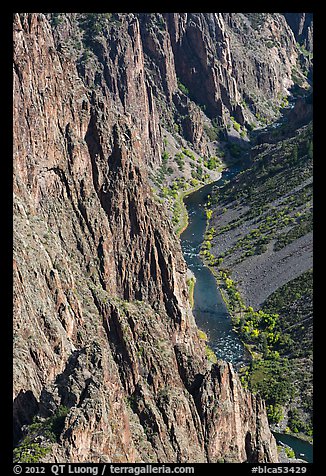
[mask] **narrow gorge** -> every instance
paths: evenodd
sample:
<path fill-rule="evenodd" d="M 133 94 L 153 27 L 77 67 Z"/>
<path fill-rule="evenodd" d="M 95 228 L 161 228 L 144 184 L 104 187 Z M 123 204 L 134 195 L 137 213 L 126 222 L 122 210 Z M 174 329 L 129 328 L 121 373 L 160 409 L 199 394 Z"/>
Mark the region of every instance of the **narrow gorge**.
<path fill-rule="evenodd" d="M 264 302 L 275 314 L 275 303 L 266 301 L 278 288 L 310 271 L 310 262 L 303 247 L 310 248 L 312 131 L 309 95 L 312 85 L 312 17 L 308 14 L 168 13 L 16 13 L 13 26 L 14 258 L 13 386 L 14 462 L 129 463 L 278 463 L 281 459 L 269 422 L 271 409 L 262 389 L 254 388 L 232 364 L 211 350 L 191 308 L 194 280 L 183 255 L 179 236 L 189 222 L 183 199 L 191 192 L 219 179 L 223 170 L 236 164 L 248 167 L 235 182 L 225 183 L 225 195 L 217 200 L 213 193 L 204 208 L 211 229 L 206 230 L 203 258 L 220 273 L 221 258 L 231 268 L 239 256 L 230 252 L 233 237 L 224 240 L 225 227 L 258 205 L 244 200 L 252 182 L 252 199 L 266 191 L 266 202 L 280 199 L 279 194 L 269 193 L 260 174 L 270 167 L 268 156 L 277 170 L 290 170 L 292 192 L 282 189 L 285 198 L 295 194 L 296 233 L 287 228 L 272 237 L 283 248 L 301 238 L 302 264 L 269 291 L 256 292 L 254 269 L 238 289 L 256 312 Z M 287 325 L 295 327 L 290 336 L 294 343 L 303 324 L 309 330 L 303 334 L 311 347 L 310 290 L 306 295 L 299 294 L 294 316 L 289 302 L 283 302 Z M 295 371 L 311 360 L 310 355 L 295 355 Z M 287 107 L 289 119 L 276 135 L 272 125 L 280 121 Z M 310 414 L 309 403 L 297 395 L 298 410 Z M 288 108 L 291 96 L 298 98 L 295 108 Z M 252 354 L 262 350 L 247 343 Z M 264 224 L 267 210 L 258 210 Z M 238 199 L 235 215 L 233 199 Z"/>

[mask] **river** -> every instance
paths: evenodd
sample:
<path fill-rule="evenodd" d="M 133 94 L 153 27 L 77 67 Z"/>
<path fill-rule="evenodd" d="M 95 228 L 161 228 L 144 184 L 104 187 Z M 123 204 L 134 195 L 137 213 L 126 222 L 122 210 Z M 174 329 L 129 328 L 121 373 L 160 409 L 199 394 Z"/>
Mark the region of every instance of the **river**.
<path fill-rule="evenodd" d="M 239 172 L 240 168 L 235 166 L 231 170 L 225 171 L 221 179 L 205 186 L 185 197 L 184 201 L 189 217 L 189 224 L 180 236 L 183 253 L 188 267 L 194 274 L 196 278 L 196 283 L 194 289 L 194 314 L 197 325 L 209 336 L 209 344 L 216 354 L 218 358 L 232 363 L 236 369 L 246 361 L 245 350 L 243 345 L 237 334 L 233 331 L 230 317 L 213 275 L 209 268 L 205 266 L 199 254 L 206 228 L 206 215 L 204 205 L 215 187 L 221 187 L 226 180 L 230 180 Z M 274 433 L 276 440 L 281 441 L 293 449 L 297 457 L 312 463 L 312 444 L 289 435 Z"/>
<path fill-rule="evenodd" d="M 196 278 L 196 282 L 194 290 L 194 313 L 197 325 L 201 329 L 208 335 L 210 347 L 214 350 L 218 358 L 231 362 L 236 367 L 240 364 L 245 361 L 245 349 L 237 334 L 232 329 L 230 317 L 213 275 L 209 268 L 205 266 L 199 254 L 201 245 L 203 241 L 206 227 L 206 215 L 204 205 L 207 200 L 207 196 L 212 193 L 212 188 L 221 186 L 226 180 L 231 178 L 238 172 L 239 168 L 233 167 L 232 170 L 224 172 L 222 178 L 218 181 L 204 186 L 195 192 L 185 197 L 184 201 L 188 212 L 189 220 L 188 226 L 180 236 L 183 253 L 189 269 L 193 272 Z"/>
<path fill-rule="evenodd" d="M 280 442 L 285 444 L 291 447 L 294 451 L 297 458 L 302 459 L 310 463 L 314 462 L 313 461 L 313 445 L 306 441 L 295 437 L 291 435 L 284 434 L 272 432 L 275 438 L 278 443 Z"/>

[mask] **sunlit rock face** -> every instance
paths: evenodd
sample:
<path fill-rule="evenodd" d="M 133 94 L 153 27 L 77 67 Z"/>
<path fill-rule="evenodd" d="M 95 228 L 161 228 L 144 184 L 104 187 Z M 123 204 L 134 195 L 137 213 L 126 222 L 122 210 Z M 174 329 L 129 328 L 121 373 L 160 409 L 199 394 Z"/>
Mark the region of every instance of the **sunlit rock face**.
<path fill-rule="evenodd" d="M 88 62 L 80 61 L 81 28 L 76 14 L 62 14 L 59 26 L 54 26 L 44 14 L 16 14 L 14 22 L 14 423 L 16 444 L 23 434 L 22 426 L 30 423 L 35 415 L 48 419 L 61 405 L 68 409 L 61 429 L 44 460 L 54 462 L 190 462 L 243 461 L 278 462 L 276 443 L 269 430 L 264 402 L 243 388 L 231 365 L 221 361 L 213 365 L 208 360 L 191 311 L 186 280 L 186 267 L 180 246 L 162 204 L 155 199 L 148 181 L 148 171 L 160 165 L 162 148 L 161 119 L 169 117 L 169 108 L 184 108 L 184 132 L 198 151 L 206 147 L 200 110 L 178 90 L 177 78 L 184 82 L 197 102 L 206 105 L 207 113 L 223 122 L 225 114 L 231 114 L 244 123 L 247 114 L 240 104 L 247 84 L 273 98 L 291 83 L 290 70 L 296 56 L 293 37 L 282 15 L 270 15 L 262 26 L 282 46 L 266 60 L 253 51 L 245 58 L 237 47 L 245 48 L 245 34 L 253 34 L 258 45 L 258 33 L 250 33 L 250 22 L 243 14 L 165 14 L 160 25 L 144 15 L 124 14 L 111 21 L 95 47 Z M 257 108 L 261 107 L 259 99 L 253 99 Z"/>

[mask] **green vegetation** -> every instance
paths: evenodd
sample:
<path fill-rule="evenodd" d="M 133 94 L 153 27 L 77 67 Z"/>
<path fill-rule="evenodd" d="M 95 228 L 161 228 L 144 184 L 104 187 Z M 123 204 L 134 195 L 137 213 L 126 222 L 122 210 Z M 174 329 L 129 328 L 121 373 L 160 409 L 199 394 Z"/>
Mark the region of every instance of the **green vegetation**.
<path fill-rule="evenodd" d="M 221 162 L 219 158 L 215 156 L 211 156 L 211 157 L 204 161 L 204 166 L 208 168 L 210 170 L 214 170 L 220 167 L 221 166 Z"/>
<path fill-rule="evenodd" d="M 209 139 L 209 140 L 213 142 L 218 140 L 218 131 L 216 128 L 205 125 L 204 126 L 204 130 L 206 133 Z"/>
<path fill-rule="evenodd" d="M 293 449 L 287 446 L 285 446 L 285 452 L 288 458 L 292 458 L 292 459 L 296 457 L 295 453 Z"/>
<path fill-rule="evenodd" d="M 269 314 L 261 310 L 255 311 L 250 307 L 244 309 L 237 321 L 237 327 L 244 341 L 250 343 L 254 342 L 257 349 L 267 358 L 276 350 L 276 345 L 280 338 L 280 334 L 274 331 L 279 318 L 279 314 Z M 234 283 L 231 279 L 226 278 L 226 285 L 233 304 L 237 301 L 239 302 L 239 294 L 236 290 Z M 229 293 L 231 289 L 233 293 Z"/>
<path fill-rule="evenodd" d="M 253 359 L 249 367 L 243 370 L 241 374 L 241 380 L 244 386 L 254 392 L 259 392 L 266 401 L 267 405 L 268 416 L 271 423 L 279 423 L 286 413 L 286 408 L 289 408 L 289 431 L 295 433 L 302 432 L 308 436 L 312 436 L 313 427 L 311 418 L 312 400 L 311 390 L 312 386 L 312 377 L 309 369 L 302 366 L 300 359 L 304 358 L 308 363 L 312 353 L 312 270 L 308 271 L 280 288 L 267 299 L 262 309 L 256 311 L 251 307 L 245 306 L 233 280 L 229 276 L 229 271 L 221 269 L 218 275 L 222 282 L 221 290 L 231 313 L 233 325 L 240 335 Z M 296 400 L 296 406 L 291 405 Z"/>
<path fill-rule="evenodd" d="M 280 104 L 280 108 L 284 108 L 288 106 L 289 104 L 289 102 L 287 96 L 283 96 Z"/>
<path fill-rule="evenodd" d="M 269 48 L 272 48 L 278 45 L 277 44 L 276 42 L 271 40 L 267 40 L 266 42 L 266 46 Z"/>
<path fill-rule="evenodd" d="M 65 419 L 70 409 L 64 406 L 60 406 L 52 417 L 42 419 L 35 417 L 32 424 L 28 425 L 25 431 L 26 434 L 14 450 L 13 453 L 15 463 L 36 463 L 38 462 L 51 451 L 51 444 L 57 441 L 64 427 Z"/>
<path fill-rule="evenodd" d="M 201 180 L 203 177 L 203 168 L 200 166 L 196 166 L 195 170 L 192 170 L 191 175 L 194 179 L 196 179 Z"/>
<path fill-rule="evenodd" d="M 181 217 L 182 211 L 183 213 L 182 199 L 180 200 L 176 200 L 173 207 L 173 213 L 172 222 L 174 226 L 179 225 Z M 178 232 L 177 234 L 179 234 Z"/>
<path fill-rule="evenodd" d="M 289 411 L 288 418 L 288 427 L 291 432 L 296 433 L 303 433 L 309 436 L 313 436 L 313 430 L 311 422 L 303 420 L 302 416 L 302 412 L 300 412 L 297 408 L 293 408 Z"/>
<path fill-rule="evenodd" d="M 249 210 L 217 230 L 217 234 L 222 235 L 230 230 L 238 227 L 247 221 L 256 218 L 255 228 L 240 238 L 227 249 L 221 257 L 233 255 L 236 250 L 238 253 L 237 264 L 252 255 L 264 253 L 269 242 L 274 241 L 273 248 L 277 251 L 310 232 L 313 224 L 312 209 L 312 160 L 313 152 L 312 127 L 309 125 L 302 128 L 298 135 L 280 141 L 273 145 L 267 144 L 259 148 L 259 153 L 254 156 L 251 168 L 239 174 L 239 183 L 227 185 L 220 191 L 220 202 L 224 209 L 228 209 L 227 204 L 233 201 L 249 206 Z M 278 199 L 277 205 L 272 203 Z"/>
<path fill-rule="evenodd" d="M 206 341 L 208 341 L 208 337 L 206 333 L 203 331 L 199 329 L 198 330 L 198 337 L 203 340 Z"/>
<path fill-rule="evenodd" d="M 214 364 L 217 363 L 218 360 L 216 355 L 214 351 L 211 349 L 207 343 L 209 340 L 207 334 L 203 331 L 199 329 L 198 330 L 198 337 L 202 340 L 206 342 L 205 348 L 205 352 L 207 357 L 210 362 Z"/>
<path fill-rule="evenodd" d="M 192 308 L 194 305 L 194 296 L 195 278 L 193 277 L 187 280 L 187 281 L 189 297 L 189 301 Z"/>
<path fill-rule="evenodd" d="M 285 246 L 294 241 L 300 237 L 305 235 L 309 232 L 313 230 L 313 215 L 311 210 L 309 210 L 303 214 L 298 216 L 296 221 L 296 225 L 286 232 L 279 235 L 274 245 L 275 252 L 281 249 Z"/>
<path fill-rule="evenodd" d="M 13 463 L 37 463 L 52 450 L 48 447 L 43 446 L 39 443 L 33 443 L 27 436 L 22 443 L 18 447 L 14 449 L 13 454 Z"/>
<path fill-rule="evenodd" d="M 184 94 L 188 96 L 189 96 L 189 90 L 184 84 L 183 85 L 179 79 L 177 81 L 178 87 L 182 92 Z"/>
<path fill-rule="evenodd" d="M 92 48 L 96 43 L 96 38 L 100 33 L 104 32 L 112 18 L 113 13 L 83 13 L 79 18 L 79 27 L 84 31 L 83 40 L 84 46 L 87 48 Z"/>
<path fill-rule="evenodd" d="M 175 123 L 174 122 L 173 127 L 174 133 L 175 131 L 178 135 L 180 132 L 180 128 L 179 124 Z"/>
<path fill-rule="evenodd" d="M 231 142 L 230 141 L 227 145 L 230 155 L 236 159 L 239 159 L 244 152 L 245 152 L 245 150 L 242 146 L 237 143 Z"/>
<path fill-rule="evenodd" d="M 232 255 L 236 250 L 241 250 L 242 252 L 241 256 L 238 258 L 237 263 L 241 262 L 243 260 L 247 257 L 255 254 L 258 255 L 264 253 L 267 249 L 267 243 L 272 238 L 261 232 L 266 230 L 264 226 L 260 226 L 259 228 L 251 230 L 249 233 L 238 239 L 234 245 L 226 250 L 223 254 L 223 258 L 228 255 Z M 243 222 L 244 218 L 241 220 L 236 220 L 228 225 L 227 225 L 219 230 L 219 235 L 229 230 L 238 226 Z M 219 258 L 222 258 L 220 255 Z"/>
<path fill-rule="evenodd" d="M 241 125 L 237 122 L 233 116 L 230 117 L 230 118 L 233 124 L 234 129 L 239 133 L 240 133 L 241 129 Z"/>
<path fill-rule="evenodd" d="M 269 121 L 268 117 L 267 117 L 261 112 L 257 111 L 255 114 L 256 117 L 259 122 L 263 124 L 267 125 Z"/>
<path fill-rule="evenodd" d="M 305 47 L 304 44 L 299 44 L 301 43 L 296 42 L 296 45 L 302 55 L 311 59 L 313 58 L 313 53 L 308 51 Z"/>
<path fill-rule="evenodd" d="M 217 119 L 214 118 L 211 122 L 211 125 L 204 124 L 204 130 L 208 137 L 210 141 L 215 142 L 213 141 L 223 140 L 224 136 L 223 129 L 223 127 L 219 126 L 218 123 Z"/>
<path fill-rule="evenodd" d="M 185 161 L 184 158 L 184 154 L 181 152 L 180 152 L 175 155 L 175 160 L 177 163 L 179 170 L 182 171 L 184 170 Z"/>
<path fill-rule="evenodd" d="M 206 209 L 206 214 L 208 221 L 211 217 L 213 212 L 211 209 Z"/>
<path fill-rule="evenodd" d="M 303 357 L 308 358 L 312 353 L 312 304 L 313 282 L 313 271 L 309 270 L 281 287 L 267 298 L 263 306 L 265 312 L 272 313 L 278 310 L 283 318 L 278 321 L 278 327 L 281 336 L 278 345 L 278 349 L 281 354 L 291 356 L 292 358 Z M 300 343 L 298 346 L 296 342 Z"/>
<path fill-rule="evenodd" d="M 63 21 L 60 13 L 51 13 L 51 19 L 50 21 L 52 26 L 55 27 L 56 27 L 62 23 L 62 21 Z"/>
<path fill-rule="evenodd" d="M 295 392 L 295 389 L 291 377 L 291 373 L 289 363 L 287 359 L 270 359 L 266 360 L 255 360 L 252 362 L 249 376 L 249 389 L 257 394 L 258 391 L 265 400 L 268 407 L 269 416 L 272 416 L 273 422 L 278 422 L 281 417 L 282 408 L 285 404 L 289 403 Z"/>
<path fill-rule="evenodd" d="M 162 162 L 163 164 L 167 164 L 169 157 L 169 155 L 167 151 L 165 149 L 162 154 Z"/>
<path fill-rule="evenodd" d="M 222 164 L 218 158 L 214 156 L 209 158 L 205 157 L 204 159 L 196 155 L 189 149 L 183 147 L 171 157 L 166 149 L 168 143 L 166 137 L 163 142 L 164 148 L 162 155 L 162 163 L 160 168 L 151 177 L 158 190 L 153 189 L 154 195 L 156 200 L 167 205 L 175 230 L 178 235 L 184 230 L 188 222 L 187 212 L 183 202 L 184 196 L 198 187 L 209 182 L 211 177 L 203 167 L 213 170 L 215 168 L 222 168 Z M 183 173 L 185 170 L 186 160 L 191 169 L 191 178 L 183 176 L 175 178 L 172 182 L 172 177 L 175 173 L 175 167 L 170 167 L 173 162 L 177 165 L 179 171 Z"/>
<path fill-rule="evenodd" d="M 192 152 L 185 148 L 182 148 L 182 153 L 190 158 L 195 161 L 196 160 L 194 154 Z"/>
<path fill-rule="evenodd" d="M 267 410 L 268 420 L 272 423 L 280 423 L 280 421 L 284 418 L 283 409 L 282 405 L 278 404 L 273 404 L 275 405 L 269 405 L 267 406 Z"/>
<path fill-rule="evenodd" d="M 205 349 L 206 355 L 209 361 L 214 364 L 217 363 L 217 357 L 214 351 L 207 345 L 206 345 Z"/>

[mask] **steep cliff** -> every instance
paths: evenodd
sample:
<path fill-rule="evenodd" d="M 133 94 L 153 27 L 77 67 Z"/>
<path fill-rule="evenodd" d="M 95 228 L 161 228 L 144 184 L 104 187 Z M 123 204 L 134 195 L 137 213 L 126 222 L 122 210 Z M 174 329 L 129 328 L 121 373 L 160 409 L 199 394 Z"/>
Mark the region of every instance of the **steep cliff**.
<path fill-rule="evenodd" d="M 304 46 L 307 51 L 312 52 L 313 50 L 313 13 L 283 13 L 289 25 L 293 31 L 296 39 L 300 44 Z"/>
<path fill-rule="evenodd" d="M 199 337 L 189 303 L 185 266 L 180 247 L 162 204 L 156 201 L 148 182 L 148 170 L 160 164 L 161 148 L 161 125 L 171 101 L 183 100 L 177 89 L 176 74 L 187 76 L 180 58 L 180 40 L 186 34 L 204 36 L 207 20 L 214 22 L 225 64 L 220 72 L 225 75 L 230 67 L 221 17 L 191 16 L 185 31 L 183 15 L 169 15 L 161 36 L 141 31 L 140 24 L 148 20 L 131 14 L 101 17 L 73 14 L 16 14 L 14 23 L 14 423 L 17 460 L 36 459 L 65 462 L 148 462 L 277 461 L 276 443 L 269 430 L 264 401 L 243 389 L 231 365 L 220 361 L 213 365 L 207 360 L 204 343 Z M 159 112 L 159 91 L 148 66 L 151 51 L 153 64 L 158 56 L 157 76 L 165 79 L 166 103 Z M 223 102 L 216 93 L 206 107 L 219 114 Z M 236 97 L 236 87 L 230 79 L 225 79 L 230 97 Z M 103 21 L 104 33 L 93 37 L 92 32 Z M 195 133 L 191 140 L 199 147 L 200 140 Z M 216 81 L 216 70 L 208 81 Z"/>
<path fill-rule="evenodd" d="M 155 78 L 154 93 L 157 98 L 164 122 L 169 129 L 174 122 L 178 125 L 186 139 L 190 141 L 199 152 L 206 153 L 209 139 L 205 133 L 205 126 L 207 119 L 214 120 L 223 128 L 230 124 L 230 117 L 234 117 L 242 126 L 250 128 L 262 120 L 270 120 L 279 116 L 279 107 L 293 84 L 293 69 L 297 70 L 299 51 L 290 28 L 283 15 L 258 13 L 249 14 L 231 13 L 168 13 L 140 15 L 141 33 L 147 68 L 151 77 Z M 297 74 L 304 85 L 305 80 L 299 68 Z"/>

